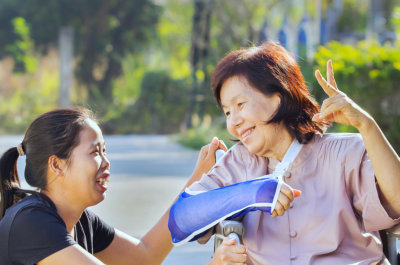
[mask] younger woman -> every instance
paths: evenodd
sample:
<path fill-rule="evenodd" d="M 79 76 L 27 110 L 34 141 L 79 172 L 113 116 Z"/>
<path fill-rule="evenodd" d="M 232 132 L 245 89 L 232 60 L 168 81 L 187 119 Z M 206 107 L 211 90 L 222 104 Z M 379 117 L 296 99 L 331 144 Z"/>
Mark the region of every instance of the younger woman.
<path fill-rule="evenodd" d="M 160 264 L 172 248 L 171 239 L 167 226 L 168 211 L 150 231 L 139 240 L 129 236 L 111 227 L 86 208 L 104 200 L 110 176 L 110 163 L 106 157 L 106 148 L 102 133 L 91 112 L 86 109 L 57 109 L 39 116 L 29 127 L 21 144 L 6 151 L 0 159 L 0 191 L 1 195 L 0 208 L 0 265 L 21 264 L 56 264 L 60 265 L 67 264 L 87 265 L 94 264 Z M 204 173 L 208 171 L 215 162 L 214 153 L 219 148 L 227 149 L 215 139 L 210 145 L 203 147 L 193 174 L 187 185 L 198 179 Z M 25 177 L 28 184 L 39 189 L 39 192 L 21 190 L 16 164 L 18 157 L 26 155 Z"/>

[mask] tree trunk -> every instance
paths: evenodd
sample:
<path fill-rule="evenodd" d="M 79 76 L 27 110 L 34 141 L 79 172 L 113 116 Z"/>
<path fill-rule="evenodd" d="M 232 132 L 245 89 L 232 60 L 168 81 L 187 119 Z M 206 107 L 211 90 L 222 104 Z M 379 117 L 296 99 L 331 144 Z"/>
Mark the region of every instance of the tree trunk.
<path fill-rule="evenodd" d="M 204 111 L 205 85 L 206 80 L 208 80 L 207 76 L 207 59 L 209 47 L 211 7 L 212 5 L 211 0 L 195 0 L 194 3 L 193 28 L 191 42 L 192 40 L 191 49 L 191 60 L 193 84 L 190 99 L 188 118 L 186 126 L 189 129 L 192 125 L 192 115 L 196 112 L 197 103 L 200 102 L 198 113 L 201 117 Z M 197 73 L 200 69 L 203 73 L 203 79 L 198 81 Z"/>

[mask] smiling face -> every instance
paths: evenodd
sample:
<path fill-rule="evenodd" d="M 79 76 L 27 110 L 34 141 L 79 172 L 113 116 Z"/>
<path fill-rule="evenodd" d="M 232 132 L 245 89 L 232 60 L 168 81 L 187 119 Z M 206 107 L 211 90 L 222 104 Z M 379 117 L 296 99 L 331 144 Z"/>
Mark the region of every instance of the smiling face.
<path fill-rule="evenodd" d="M 84 204 L 88 206 L 94 205 L 100 202 L 105 198 L 105 194 L 110 175 L 110 163 L 106 157 L 105 148 L 105 144 L 102 133 L 98 125 L 93 121 L 89 119 L 86 119 L 86 126 L 81 131 L 79 135 L 79 144 L 72 151 L 67 168 L 65 172 L 65 185 L 68 185 L 65 189 L 73 192 L 73 196 L 80 204 Z"/>
<path fill-rule="evenodd" d="M 280 98 L 278 94 L 268 96 L 264 94 L 250 85 L 245 78 L 235 76 L 226 80 L 221 87 L 220 97 L 223 110 L 226 116 L 227 128 L 230 134 L 240 140 L 250 152 L 260 156 L 273 157 L 280 159 L 281 153 L 286 151 L 280 148 L 282 141 L 288 142 L 290 137 L 285 127 L 281 124 L 272 123 L 267 125 L 267 122 L 272 119 L 278 108 L 280 103 Z"/>

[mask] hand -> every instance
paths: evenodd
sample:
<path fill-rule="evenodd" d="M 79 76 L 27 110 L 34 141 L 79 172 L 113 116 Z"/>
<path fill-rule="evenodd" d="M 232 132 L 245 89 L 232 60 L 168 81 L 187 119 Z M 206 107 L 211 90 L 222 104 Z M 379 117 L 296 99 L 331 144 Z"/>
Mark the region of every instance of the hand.
<path fill-rule="evenodd" d="M 199 180 L 203 174 L 207 173 L 214 165 L 216 161 L 215 160 L 215 154 L 216 150 L 221 149 L 225 151 L 227 151 L 227 149 L 224 143 L 216 137 L 214 137 L 211 143 L 202 147 L 200 151 L 196 165 L 191 179 L 189 182 L 189 184 Z"/>
<path fill-rule="evenodd" d="M 212 259 L 208 264 L 209 265 L 236 264 L 240 265 L 241 264 L 246 264 L 247 256 L 246 252 L 246 248 L 242 245 L 235 245 L 236 240 L 231 238 L 225 237 L 222 243 L 216 250 Z"/>
<path fill-rule="evenodd" d="M 300 196 L 301 195 L 301 191 L 294 189 L 293 189 L 288 185 L 284 182 L 281 187 L 280 194 L 278 195 L 278 199 L 274 210 L 271 215 L 273 217 L 279 216 L 283 216 L 286 210 L 288 210 L 290 206 L 290 204 L 294 199 L 295 198 Z"/>
<path fill-rule="evenodd" d="M 329 97 L 328 99 L 324 100 L 319 114 L 314 115 L 313 120 L 318 122 L 319 121 L 328 121 L 340 123 L 347 125 L 355 126 L 360 132 L 363 128 L 368 128 L 369 124 L 373 121 L 372 117 L 360 107 L 353 101 L 344 93 L 338 89 L 336 82 L 334 78 L 334 74 L 331 59 L 327 63 L 327 82 L 321 74 L 318 69 L 315 73 L 318 82 L 325 92 Z"/>

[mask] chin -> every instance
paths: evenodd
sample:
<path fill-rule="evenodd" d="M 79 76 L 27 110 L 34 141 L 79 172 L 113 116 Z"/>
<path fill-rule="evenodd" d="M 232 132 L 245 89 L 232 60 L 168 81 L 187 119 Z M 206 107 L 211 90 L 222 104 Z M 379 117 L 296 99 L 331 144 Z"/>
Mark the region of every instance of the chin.
<path fill-rule="evenodd" d="M 106 196 L 106 195 L 104 192 L 102 195 L 98 196 L 95 197 L 97 198 L 94 198 L 90 206 L 94 206 L 98 204 L 104 200 Z"/>

